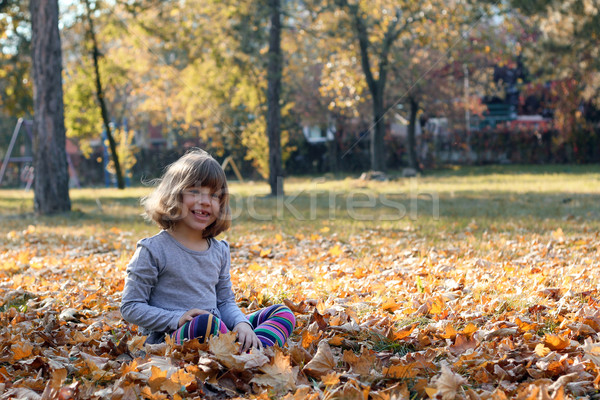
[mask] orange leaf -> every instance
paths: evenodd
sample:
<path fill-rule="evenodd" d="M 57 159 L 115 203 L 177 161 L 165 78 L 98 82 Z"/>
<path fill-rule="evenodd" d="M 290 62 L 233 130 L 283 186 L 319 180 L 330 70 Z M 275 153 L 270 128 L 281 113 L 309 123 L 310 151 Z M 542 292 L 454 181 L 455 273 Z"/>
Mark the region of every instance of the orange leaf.
<path fill-rule="evenodd" d="M 460 333 L 468 336 L 472 334 L 478 330 L 477 326 L 475 324 L 471 323 L 469 323 Z"/>
<path fill-rule="evenodd" d="M 333 346 L 340 346 L 343 344 L 344 340 L 344 338 L 343 337 L 339 335 L 336 335 L 334 336 L 328 340 L 328 343 Z"/>
<path fill-rule="evenodd" d="M 431 307 L 429 311 L 430 314 L 441 314 L 445 306 L 445 303 L 443 299 L 444 298 L 438 297 L 433 300 Z"/>
<path fill-rule="evenodd" d="M 570 340 L 561 336 L 557 335 L 550 334 L 546 334 L 545 338 L 544 339 L 544 344 L 552 350 L 561 350 L 567 348 L 570 344 Z"/>
<path fill-rule="evenodd" d="M 381 308 L 386 311 L 393 312 L 400 308 L 400 304 L 397 302 L 395 298 L 389 298 L 382 304 Z"/>
<path fill-rule="evenodd" d="M 414 330 L 416 328 L 417 324 L 413 324 L 411 325 L 406 327 L 399 331 L 395 332 L 392 333 L 392 338 L 389 339 L 397 340 L 401 340 L 411 335 L 411 334 Z"/>
<path fill-rule="evenodd" d="M 192 382 L 195 381 L 195 377 L 191 374 L 186 372 L 182 369 L 179 369 L 169 377 L 166 381 L 161 384 L 161 389 L 173 396 L 176 393 Z"/>
<path fill-rule="evenodd" d="M 307 348 L 313 343 L 317 340 L 321 338 L 322 334 L 322 331 L 318 331 L 315 335 L 310 330 L 306 329 L 302 331 L 302 339 L 301 343 L 303 348 Z"/>
<path fill-rule="evenodd" d="M 295 313 L 299 313 L 303 314 L 304 313 L 308 310 L 309 306 L 304 302 L 306 301 L 302 301 L 298 304 L 295 304 L 295 303 L 288 299 L 283 299 L 284 304 L 292 311 Z"/>
<path fill-rule="evenodd" d="M 401 379 L 412 378 L 416 377 L 418 372 L 418 368 L 416 367 L 416 363 L 413 363 L 405 365 L 393 365 L 389 367 L 383 368 L 383 376 L 390 377 L 396 379 Z"/>
<path fill-rule="evenodd" d="M 535 322 L 523 321 L 521 319 L 517 318 L 515 322 L 518 326 L 520 330 L 525 332 L 530 331 L 535 331 L 537 330 L 539 325 Z"/>
<path fill-rule="evenodd" d="M 330 372 L 322 377 L 321 381 L 327 386 L 331 386 L 335 385 L 340 382 L 340 376 L 342 375 L 336 372 Z"/>
<path fill-rule="evenodd" d="M 446 325 L 445 331 L 443 334 L 439 334 L 438 336 L 444 339 L 453 339 L 456 337 L 457 333 L 457 332 L 451 324 L 447 324 L 449 325 Z"/>
<path fill-rule="evenodd" d="M 151 376 L 148 380 L 148 384 L 153 392 L 157 392 L 157 391 L 161 390 L 162 386 L 167 380 L 167 371 L 163 370 L 156 366 L 151 366 Z"/>
<path fill-rule="evenodd" d="M 0 367 L 0 383 L 3 383 L 11 381 L 11 377 L 10 375 L 4 366 Z"/>
<path fill-rule="evenodd" d="M 15 361 L 23 359 L 28 357 L 32 355 L 33 349 L 33 345 L 32 345 L 28 342 L 22 342 L 17 344 L 13 344 L 11 347 L 13 354 L 13 358 Z"/>

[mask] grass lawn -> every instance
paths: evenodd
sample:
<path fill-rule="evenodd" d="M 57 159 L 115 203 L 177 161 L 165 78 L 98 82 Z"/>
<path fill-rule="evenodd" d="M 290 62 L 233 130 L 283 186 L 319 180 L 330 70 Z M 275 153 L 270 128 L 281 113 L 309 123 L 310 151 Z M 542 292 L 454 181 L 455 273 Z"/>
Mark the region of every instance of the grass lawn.
<path fill-rule="evenodd" d="M 550 398 L 560 398 L 560 389 L 571 398 L 596 394 L 600 325 L 600 165 L 582 166 L 512 166 L 466 167 L 429 172 L 419 178 L 402 178 L 392 173 L 389 182 L 365 182 L 352 177 L 287 177 L 285 199 L 270 198 L 266 182 L 230 182 L 234 228 L 223 235 L 231 244 L 233 284 L 238 302 L 246 313 L 270 304 L 286 302 L 296 313 L 297 327 L 282 353 L 269 353 L 269 365 L 237 369 L 230 356 L 208 347 L 163 347 L 142 351 L 136 328 L 122 321 L 118 311 L 125 267 L 138 239 L 154 234 L 158 228 L 142 220 L 139 199 L 151 190 L 142 186 L 123 190 L 99 188 L 71 189 L 72 212 L 63 216 L 37 217 L 32 213 L 33 193 L 20 190 L 0 189 L 0 319 L 7 328 L 0 333 L 0 384 L 15 397 L 25 397 L 24 388 L 37 393 L 76 383 L 82 399 L 116 392 L 123 397 L 163 398 L 167 396 L 218 398 L 282 398 L 362 398 L 366 392 L 372 398 L 532 398 L 545 391 Z M 178 381 L 161 376 L 176 365 Z"/>
<path fill-rule="evenodd" d="M 465 167 L 430 172 L 422 177 L 410 179 L 397 177 L 387 182 L 364 182 L 352 177 L 330 178 L 289 178 L 285 180 L 286 199 L 268 198 L 269 188 L 265 182 L 230 182 L 232 212 L 234 216 L 233 228 L 228 235 L 234 238 L 262 232 L 266 235 L 300 233 L 309 234 L 326 226 L 342 238 L 361 233 L 365 229 L 382 231 L 413 231 L 427 240 L 435 242 L 443 239 L 447 233 L 457 233 L 467 229 L 476 235 L 485 232 L 498 231 L 516 234 L 524 232 L 543 234 L 560 227 L 564 232 L 577 233 L 587 229 L 597 230 L 600 219 L 600 166 L 511 166 Z M 139 199 L 148 193 L 151 188 L 136 187 L 123 190 L 100 188 L 70 189 L 73 213 L 66 217 L 36 217 L 32 214 L 34 194 L 30 191 L 0 189 L 0 215 L 3 231 L 18 230 L 32 224 L 56 228 L 76 226 L 80 228 L 106 229 L 113 227 L 132 232 L 139 236 L 149 235 L 156 229 L 142 220 Z"/>

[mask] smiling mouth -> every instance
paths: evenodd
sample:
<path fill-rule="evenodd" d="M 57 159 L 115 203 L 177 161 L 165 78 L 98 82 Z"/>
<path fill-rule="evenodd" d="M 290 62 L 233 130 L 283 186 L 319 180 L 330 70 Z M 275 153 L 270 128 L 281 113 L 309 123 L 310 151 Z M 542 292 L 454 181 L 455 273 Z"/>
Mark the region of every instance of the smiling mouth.
<path fill-rule="evenodd" d="M 210 216 L 210 213 L 203 211 L 192 211 L 192 214 L 196 215 L 194 216 L 206 217 Z"/>

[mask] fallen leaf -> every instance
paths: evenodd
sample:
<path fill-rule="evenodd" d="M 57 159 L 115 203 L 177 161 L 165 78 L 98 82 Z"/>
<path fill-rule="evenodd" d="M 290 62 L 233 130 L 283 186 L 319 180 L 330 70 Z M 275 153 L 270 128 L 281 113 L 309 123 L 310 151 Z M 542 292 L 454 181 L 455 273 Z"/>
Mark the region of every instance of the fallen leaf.
<path fill-rule="evenodd" d="M 451 400 L 455 399 L 458 393 L 458 389 L 467 382 L 463 377 L 455 373 L 451 370 L 446 365 L 442 365 L 440 375 L 432 381 L 434 383 L 437 390 L 442 396 L 442 400 Z"/>
<path fill-rule="evenodd" d="M 335 246 L 329 249 L 329 254 L 335 257 L 337 257 L 343 254 L 343 251 L 339 245 L 335 245 Z"/>
<path fill-rule="evenodd" d="M 382 374 L 386 377 L 397 379 L 403 379 L 412 378 L 416 377 L 419 371 L 414 362 L 410 364 L 402 365 L 398 364 L 383 368 Z"/>
<path fill-rule="evenodd" d="M 11 346 L 11 350 L 13 354 L 13 358 L 11 358 L 15 361 L 21 360 L 27 358 L 32 355 L 33 351 L 33 347 L 34 348 L 32 344 L 28 342 L 19 342 L 21 343 L 14 344 Z"/>
<path fill-rule="evenodd" d="M 261 386 L 267 386 L 272 388 L 279 394 L 284 393 L 290 390 L 294 390 L 296 386 L 295 382 L 297 373 L 296 369 L 291 367 L 289 356 L 285 356 L 279 349 L 275 349 L 275 354 L 270 363 L 264 365 L 259 368 L 264 374 L 255 376 L 250 381 Z"/>
<path fill-rule="evenodd" d="M 546 334 L 544 340 L 544 344 L 549 348 L 554 351 L 566 349 L 571 343 L 570 340 L 559 335 L 550 334 Z"/>
<path fill-rule="evenodd" d="M 534 351 L 539 357 L 544 357 L 548 355 L 551 351 L 551 349 L 545 346 L 541 343 L 538 343 L 535 348 Z"/>
<path fill-rule="evenodd" d="M 309 363 L 304 366 L 303 370 L 306 374 L 316 378 L 320 378 L 320 377 L 333 371 L 337 364 L 331 351 L 331 349 L 326 339 L 319 342 L 317 351 L 315 355 Z"/>
<path fill-rule="evenodd" d="M 591 338 L 587 338 L 584 343 L 582 347 L 585 357 L 590 360 L 600 369 L 600 342 L 592 342 Z"/>
<path fill-rule="evenodd" d="M 377 359 L 374 352 L 362 347 L 360 355 L 356 355 L 353 351 L 345 350 L 342 357 L 342 360 L 350 365 L 351 370 L 349 371 L 361 375 L 366 375 L 370 373 L 371 369 L 376 365 Z"/>
<path fill-rule="evenodd" d="M 331 386 L 335 385 L 340 382 L 340 376 L 342 375 L 336 372 L 331 372 L 327 374 L 323 376 L 322 376 L 321 380 L 323 384 L 327 386 Z"/>

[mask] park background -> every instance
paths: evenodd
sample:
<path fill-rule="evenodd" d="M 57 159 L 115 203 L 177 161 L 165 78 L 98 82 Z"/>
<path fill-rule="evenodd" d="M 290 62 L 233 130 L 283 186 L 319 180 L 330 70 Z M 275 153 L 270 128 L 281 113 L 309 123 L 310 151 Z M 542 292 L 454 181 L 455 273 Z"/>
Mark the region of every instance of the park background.
<path fill-rule="evenodd" d="M 79 181 L 84 186 L 105 184 L 104 165 L 112 170 L 106 132 L 115 137 L 124 172 L 136 183 L 143 177 L 156 177 L 165 166 L 192 145 L 204 148 L 221 161 L 230 155 L 246 178 L 257 179 L 269 176 L 267 124 L 269 59 L 281 59 L 280 121 L 281 165 L 286 174 L 360 173 L 369 170 L 429 169 L 452 164 L 523 163 L 587 163 L 600 161 L 598 97 L 598 18 L 594 1 L 578 1 L 562 5 L 551 2 L 427 2 L 416 5 L 409 2 L 361 3 L 359 7 L 343 2 L 282 2 L 279 49 L 275 57 L 269 50 L 269 6 L 216 2 L 91 2 L 63 1 L 60 16 L 67 151 Z M 0 154 L 4 159 L 18 118 L 33 119 L 33 80 L 31 76 L 31 38 L 27 2 L 4 1 L 3 5 L 0 107 Z M 22 186 L 23 162 L 8 164 L 3 185 Z M 23 130 L 10 157 L 31 156 L 31 144 Z M 98 91 L 104 99 L 104 116 L 98 101 Z M 373 140 L 379 146 L 375 155 L 371 149 Z"/>
<path fill-rule="evenodd" d="M 600 7 L 594 0 L 554 1 L 235 1 L 61 1 L 59 19 L 63 84 L 50 90 L 52 100 L 64 91 L 65 157 L 76 172 L 61 184 L 68 186 L 68 212 L 44 212 L 35 203 L 52 197 L 26 188 L 35 151 L 29 138 L 45 134 L 26 121 L 34 120 L 31 9 L 53 1 L 1 1 L 0 148 L 5 159 L 16 125 L 23 122 L 8 164 L 0 193 L 0 398 L 117 398 L 454 399 L 594 399 L 600 395 L 600 281 L 600 176 L 598 134 L 598 38 Z M 223 336 L 202 345 L 144 347 L 135 327 L 122 321 L 118 309 L 126 265 L 140 238 L 154 234 L 157 228 L 142 218 L 139 200 L 152 189 L 146 180 L 159 176 L 164 166 L 195 145 L 206 149 L 220 161 L 234 160 L 242 180 L 227 166 L 234 209 L 233 229 L 221 236 L 231 244 L 233 281 L 237 300 L 245 312 L 283 301 L 293 309 L 299 323 L 286 348 L 246 355 L 236 354 L 232 336 Z M 279 125 L 273 132 L 273 94 L 268 88 L 280 78 Z M 116 172 L 109 136 L 113 137 L 124 177 L 121 191 L 117 177 L 103 171 Z M 285 182 L 285 194 L 272 189 L 270 165 L 280 168 L 274 176 Z M 272 18 L 280 21 L 279 48 L 269 41 L 278 33 Z M 282 141 L 274 150 L 269 132 Z M 279 151 L 280 164 L 269 164 Z"/>

